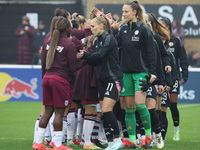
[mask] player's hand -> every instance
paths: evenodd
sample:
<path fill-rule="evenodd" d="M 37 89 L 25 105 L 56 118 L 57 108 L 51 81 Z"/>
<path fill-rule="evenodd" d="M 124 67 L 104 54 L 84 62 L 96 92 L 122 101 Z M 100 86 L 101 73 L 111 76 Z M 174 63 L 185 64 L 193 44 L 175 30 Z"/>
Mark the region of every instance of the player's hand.
<path fill-rule="evenodd" d="M 113 21 L 112 14 L 110 13 L 107 14 L 102 17 L 106 17 L 109 21 L 112 26 Z"/>
<path fill-rule="evenodd" d="M 171 65 L 170 67 L 169 65 L 165 67 L 165 69 L 166 73 L 170 73 L 172 70 Z"/>
<path fill-rule="evenodd" d="M 71 41 L 72 40 L 72 36 L 70 35 L 71 36 L 67 38 Z"/>
<path fill-rule="evenodd" d="M 164 91 L 164 86 L 163 85 L 159 85 L 158 88 L 158 94 L 161 95 Z"/>
<path fill-rule="evenodd" d="M 150 78 L 152 77 L 148 75 L 145 76 L 146 80 L 146 81 L 141 79 L 138 81 L 142 82 L 138 85 L 142 86 L 141 89 L 143 92 L 147 91 L 148 89 L 151 85 Z"/>
<path fill-rule="evenodd" d="M 112 25 L 113 28 L 115 29 L 119 29 L 120 28 L 120 24 L 119 23 L 118 24 L 116 20 Z"/>
<path fill-rule="evenodd" d="M 150 81 L 152 84 L 156 79 L 157 77 L 153 74 L 151 74 Z"/>
<path fill-rule="evenodd" d="M 84 54 L 84 50 L 79 50 L 79 53 L 77 53 L 77 57 L 78 59 L 82 58 Z"/>
<path fill-rule="evenodd" d="M 164 92 L 169 92 L 171 88 L 170 86 L 165 85 L 164 90 Z"/>
<path fill-rule="evenodd" d="M 99 9 L 95 8 L 93 12 L 97 17 L 105 15 L 104 14 L 104 12 L 103 7 L 101 12 Z"/>
<path fill-rule="evenodd" d="M 182 77 L 182 84 L 183 86 L 186 82 Z"/>
<path fill-rule="evenodd" d="M 26 25 L 24 29 L 27 31 L 29 29 L 28 25 L 27 27 Z"/>

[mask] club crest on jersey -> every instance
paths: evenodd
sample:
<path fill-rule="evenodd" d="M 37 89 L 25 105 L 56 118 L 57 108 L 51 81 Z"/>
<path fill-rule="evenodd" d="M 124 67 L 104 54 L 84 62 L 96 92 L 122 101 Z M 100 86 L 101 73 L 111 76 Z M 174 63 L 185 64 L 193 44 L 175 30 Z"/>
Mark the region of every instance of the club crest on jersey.
<path fill-rule="evenodd" d="M 169 46 L 171 47 L 175 44 L 173 42 L 169 42 Z"/>
<path fill-rule="evenodd" d="M 69 105 L 68 104 L 68 100 L 65 100 L 65 106 Z"/>
<path fill-rule="evenodd" d="M 139 34 L 139 30 L 136 30 L 135 33 L 135 35 L 138 35 Z"/>
<path fill-rule="evenodd" d="M 127 33 L 127 30 L 125 30 L 124 33 Z"/>

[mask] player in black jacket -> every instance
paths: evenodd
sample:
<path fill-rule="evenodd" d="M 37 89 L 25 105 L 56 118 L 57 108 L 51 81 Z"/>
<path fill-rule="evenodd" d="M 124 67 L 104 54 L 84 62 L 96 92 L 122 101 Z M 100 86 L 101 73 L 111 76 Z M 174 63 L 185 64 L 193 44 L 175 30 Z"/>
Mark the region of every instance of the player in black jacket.
<path fill-rule="evenodd" d="M 162 94 L 164 91 L 164 86 L 163 88 L 164 82 L 164 77 L 163 60 L 161 57 L 162 57 L 160 53 L 161 46 L 158 45 L 163 45 L 163 46 L 165 50 L 165 47 L 161 39 L 161 37 L 160 40 L 155 40 L 155 34 L 156 33 L 152 32 L 154 37 L 154 45 L 156 53 L 157 61 L 156 69 L 157 77 L 156 81 L 154 81 L 151 87 L 147 90 L 146 105 L 149 111 L 151 118 L 151 120 L 152 130 L 155 135 L 155 140 L 157 148 L 163 148 L 164 146 L 163 140 L 161 134 L 161 126 L 158 114 L 156 112 L 157 96 L 157 91 L 158 93 L 158 94 Z M 152 30 L 152 27 L 150 23 L 146 19 L 146 23 L 148 27 Z M 169 61 L 167 65 L 165 68 L 166 71 L 170 71 L 168 69 L 169 66 L 170 68 L 170 64 Z M 141 141 L 141 146 L 143 146 L 144 145 L 143 140 L 143 135 Z M 166 52 L 167 56 L 167 57 L 165 57 L 165 55 L 163 55 L 163 57 L 168 59 L 168 54 Z M 157 86 L 158 91 L 156 90 L 156 86 L 154 85 L 159 85 Z M 159 37 L 161 36 L 157 35 L 157 37 Z M 164 59 L 165 60 L 167 59 Z"/>
<path fill-rule="evenodd" d="M 184 46 L 179 37 L 171 35 L 170 40 L 167 44 L 166 47 L 169 52 L 173 53 L 174 56 L 176 61 L 176 66 L 177 74 L 175 75 L 173 75 L 173 79 L 175 79 L 175 83 L 174 83 L 172 88 L 170 91 L 170 100 L 171 104 L 170 109 L 171 111 L 174 124 L 174 134 L 173 139 L 174 141 L 178 141 L 180 140 L 179 129 L 179 112 L 177 106 L 177 102 L 179 91 L 180 86 L 181 74 L 179 69 L 181 66 L 182 72 L 182 84 L 183 86 L 186 82 L 188 78 L 188 68 L 187 57 Z M 170 33 L 172 33 L 171 27 L 171 23 L 169 19 L 167 18 L 163 18 L 159 20 L 169 29 Z"/>
<path fill-rule="evenodd" d="M 128 23 L 121 27 L 120 31 L 115 35 L 118 42 L 118 46 L 122 48 L 121 53 L 121 59 L 120 64 L 123 75 L 124 87 L 122 92 L 120 96 L 122 96 L 125 102 L 126 108 L 126 112 L 125 119 L 127 131 L 129 135 L 130 142 L 127 146 L 127 148 L 137 148 L 136 141 L 136 121 L 135 114 L 136 108 L 139 113 L 145 129 L 146 139 L 146 143 L 145 148 L 152 148 L 151 129 L 151 121 L 149 112 L 145 104 L 146 95 L 146 91 L 142 90 L 140 85 L 140 79 L 145 79 L 145 75 L 150 75 L 151 78 L 149 82 L 153 82 L 156 78 L 156 56 L 153 41 L 153 37 L 152 33 L 148 27 L 144 24 L 143 13 L 140 3 L 136 0 L 132 2 L 128 2 L 124 4 L 122 9 L 124 20 Z"/>
<path fill-rule="evenodd" d="M 97 36 L 97 39 L 94 44 L 94 52 L 92 53 L 86 52 L 82 50 L 77 55 L 78 58 L 82 58 L 87 60 L 89 64 L 96 65 L 97 65 L 99 74 L 99 79 L 98 77 L 99 85 L 99 98 L 102 111 L 103 115 L 102 117 L 103 119 L 103 123 L 106 134 L 106 136 L 108 140 L 108 146 L 106 149 L 111 150 L 109 149 L 114 149 L 116 150 L 123 147 L 123 144 L 120 137 L 119 136 L 119 129 L 117 121 L 112 111 L 115 104 L 119 97 L 120 92 L 122 87 L 123 77 L 123 75 L 120 69 L 119 63 L 118 46 L 116 39 L 111 35 L 111 28 L 109 20 L 104 17 L 100 16 L 95 18 L 91 21 L 91 30 L 93 34 L 93 35 Z M 115 137 L 114 142 L 113 140 L 113 136 Z"/>

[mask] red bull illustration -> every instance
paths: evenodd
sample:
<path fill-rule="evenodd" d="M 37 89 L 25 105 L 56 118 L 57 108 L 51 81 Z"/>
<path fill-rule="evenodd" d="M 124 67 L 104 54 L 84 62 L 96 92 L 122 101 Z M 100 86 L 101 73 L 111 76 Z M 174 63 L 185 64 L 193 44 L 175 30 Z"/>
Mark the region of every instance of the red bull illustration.
<path fill-rule="evenodd" d="M 35 78 L 31 79 L 31 83 L 32 85 L 26 83 L 16 78 L 13 78 L 11 81 L 6 84 L 3 94 L 4 95 L 2 96 L 9 95 L 15 98 L 20 98 L 22 94 L 23 94 L 28 97 L 35 99 L 38 99 L 39 98 L 38 94 L 33 91 L 34 90 L 37 88 L 37 78 Z"/>
<path fill-rule="evenodd" d="M 36 101 L 34 100 L 40 101 L 40 99 L 38 98 L 42 97 L 41 92 L 41 87 L 38 87 L 38 85 L 41 85 L 41 80 L 39 79 L 38 81 L 38 75 L 37 77 L 34 73 L 30 75 L 26 74 L 25 72 L 26 76 L 23 76 L 16 74 L 13 78 L 9 72 L 9 74 L 5 72 L 0 72 L 0 102 L 8 101 Z"/>

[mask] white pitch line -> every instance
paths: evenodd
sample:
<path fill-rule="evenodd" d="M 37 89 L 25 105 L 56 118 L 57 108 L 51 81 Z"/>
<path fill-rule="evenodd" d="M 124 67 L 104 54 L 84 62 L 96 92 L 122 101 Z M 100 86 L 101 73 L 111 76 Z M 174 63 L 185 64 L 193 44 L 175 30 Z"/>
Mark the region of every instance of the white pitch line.
<path fill-rule="evenodd" d="M 179 141 L 187 142 L 191 142 L 200 143 L 200 140 L 181 140 Z"/>
<path fill-rule="evenodd" d="M 187 104 L 189 105 L 178 106 L 178 108 L 185 108 L 189 107 L 200 106 L 200 104 Z"/>
<path fill-rule="evenodd" d="M 0 138 L 0 139 L 4 140 L 17 139 L 23 139 L 24 140 L 26 138 Z"/>

